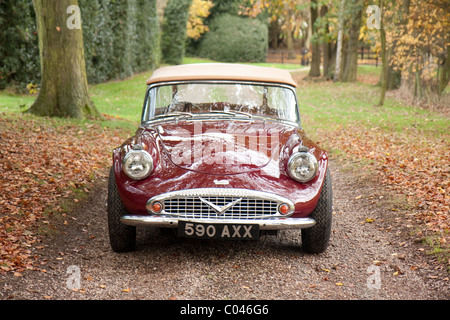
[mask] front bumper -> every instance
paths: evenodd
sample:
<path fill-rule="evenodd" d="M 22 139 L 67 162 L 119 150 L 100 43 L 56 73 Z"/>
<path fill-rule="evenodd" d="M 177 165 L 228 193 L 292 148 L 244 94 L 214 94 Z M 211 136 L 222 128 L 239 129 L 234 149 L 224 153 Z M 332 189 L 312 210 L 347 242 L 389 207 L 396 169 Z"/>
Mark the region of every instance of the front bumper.
<path fill-rule="evenodd" d="M 126 215 L 121 218 L 122 223 L 129 226 L 140 227 L 150 227 L 173 228 L 177 228 L 179 220 L 190 222 L 220 224 L 258 224 L 261 230 L 276 230 L 297 229 L 301 229 L 313 227 L 316 223 L 314 219 L 310 218 L 288 218 L 266 219 L 250 219 L 252 220 L 238 219 L 189 219 L 185 218 L 181 219 L 173 217 L 157 216 L 148 216 Z"/>

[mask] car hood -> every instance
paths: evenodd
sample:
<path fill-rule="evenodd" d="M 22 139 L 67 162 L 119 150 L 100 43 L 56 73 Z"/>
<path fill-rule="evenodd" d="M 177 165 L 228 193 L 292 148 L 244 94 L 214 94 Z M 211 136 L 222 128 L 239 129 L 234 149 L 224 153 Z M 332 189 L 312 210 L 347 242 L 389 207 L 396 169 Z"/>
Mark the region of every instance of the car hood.
<path fill-rule="evenodd" d="M 280 156 L 287 141 L 295 135 L 299 141 L 298 128 L 280 123 L 265 121 L 181 121 L 177 123 L 168 122 L 156 126 L 157 135 L 162 143 L 162 150 L 174 165 L 185 169 L 202 173 L 222 175 L 244 173 L 261 170 L 279 170 Z"/>

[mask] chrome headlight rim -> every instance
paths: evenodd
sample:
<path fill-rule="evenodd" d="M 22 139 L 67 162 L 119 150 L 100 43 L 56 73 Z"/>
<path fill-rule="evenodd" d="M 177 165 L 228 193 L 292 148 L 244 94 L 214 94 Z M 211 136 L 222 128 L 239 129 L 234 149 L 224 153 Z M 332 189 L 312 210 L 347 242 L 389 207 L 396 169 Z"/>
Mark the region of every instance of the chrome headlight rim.
<path fill-rule="evenodd" d="M 127 153 L 123 159 L 123 172 L 131 179 L 139 181 L 148 178 L 153 171 L 153 159 L 151 155 L 147 151 L 140 149 L 132 149 Z M 129 161 L 132 161 L 133 157 L 134 159 L 139 155 L 142 162 L 143 170 L 138 174 L 133 174 L 133 171 L 128 170 L 130 165 Z"/>
<path fill-rule="evenodd" d="M 305 183 L 310 181 L 316 177 L 318 169 L 318 162 L 314 155 L 310 153 L 305 151 L 301 151 L 301 152 L 294 153 L 289 159 L 287 169 L 289 176 L 294 180 L 298 182 Z M 308 175 L 304 178 L 294 174 L 293 171 L 297 168 L 294 168 L 296 159 L 300 157 L 307 158 L 312 169 Z"/>

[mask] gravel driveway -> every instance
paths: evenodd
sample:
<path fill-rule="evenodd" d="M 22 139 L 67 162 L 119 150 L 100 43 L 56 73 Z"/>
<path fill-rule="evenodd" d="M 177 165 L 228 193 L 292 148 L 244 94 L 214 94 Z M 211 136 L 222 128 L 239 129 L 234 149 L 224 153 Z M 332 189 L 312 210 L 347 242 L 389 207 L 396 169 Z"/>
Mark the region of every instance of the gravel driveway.
<path fill-rule="evenodd" d="M 189 240 L 177 238 L 171 230 L 138 230 L 137 252 L 122 254 L 113 253 L 109 246 L 106 225 L 106 179 L 98 182 L 91 198 L 81 203 L 79 208 L 56 224 L 62 232 L 53 238 L 46 240 L 35 250 L 39 256 L 39 271 L 24 271 L 20 277 L 9 274 L 0 274 L 0 300 L 64 300 L 68 299 L 95 300 L 101 299 L 192 300 L 239 300 L 243 299 L 274 300 L 361 299 L 365 300 L 380 299 L 439 299 L 448 300 L 450 280 L 444 266 L 439 265 L 434 258 L 426 254 L 426 247 L 410 235 L 409 229 L 400 222 L 402 212 L 388 211 L 389 195 L 380 191 L 379 185 L 361 181 L 361 176 L 349 173 L 345 164 L 333 161 L 334 223 L 330 247 L 324 254 L 312 255 L 302 253 L 300 231 L 284 231 L 277 236 L 264 236 L 257 242 L 236 242 Z"/>

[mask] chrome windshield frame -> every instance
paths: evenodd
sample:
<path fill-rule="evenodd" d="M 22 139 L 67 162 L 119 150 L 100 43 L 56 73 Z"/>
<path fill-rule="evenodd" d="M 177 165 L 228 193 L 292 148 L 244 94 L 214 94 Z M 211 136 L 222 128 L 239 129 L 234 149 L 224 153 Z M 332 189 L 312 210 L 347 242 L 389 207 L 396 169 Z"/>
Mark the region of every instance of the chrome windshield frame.
<path fill-rule="evenodd" d="M 225 119 L 229 120 L 231 116 L 233 120 L 243 120 L 250 121 L 257 120 L 281 122 L 302 129 L 297 93 L 295 88 L 286 84 L 266 82 L 244 81 L 216 80 L 186 80 L 184 81 L 175 81 L 155 83 L 150 85 L 148 85 L 141 116 L 141 125 L 151 124 L 187 116 L 184 113 L 168 115 L 167 117 L 159 117 L 146 120 L 150 111 L 152 111 L 148 109 L 152 106 L 149 105 L 150 93 L 153 88 L 162 86 L 186 84 L 239 84 L 246 85 L 267 86 L 284 88 L 290 90 L 294 95 L 296 106 L 296 113 L 298 121 L 293 121 L 276 117 L 265 116 L 263 115 L 251 114 L 251 118 L 247 117 L 249 115 L 236 113 L 232 115 L 228 113 L 228 116 L 224 110 L 222 117 L 219 118 L 220 112 L 202 113 L 191 115 L 188 116 L 190 121 L 197 120 L 211 120 L 211 118 L 206 115 L 214 115 L 217 120 Z"/>

